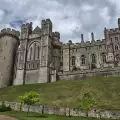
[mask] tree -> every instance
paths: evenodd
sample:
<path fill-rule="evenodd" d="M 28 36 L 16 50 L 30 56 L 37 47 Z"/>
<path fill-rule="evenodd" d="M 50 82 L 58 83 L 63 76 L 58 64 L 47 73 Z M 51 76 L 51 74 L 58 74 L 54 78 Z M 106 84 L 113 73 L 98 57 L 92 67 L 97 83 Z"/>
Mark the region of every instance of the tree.
<path fill-rule="evenodd" d="M 83 98 L 78 98 L 78 108 L 79 108 L 86 111 L 86 116 L 88 116 L 88 111 L 94 107 L 96 106 L 96 104 L 95 99 L 94 101 L 91 95 L 92 94 L 86 93 L 81 97 Z"/>
<path fill-rule="evenodd" d="M 21 104 L 20 105 L 20 110 L 21 112 L 22 105 L 24 101 L 24 96 L 19 96 L 18 99 Z"/>
<path fill-rule="evenodd" d="M 28 109 L 27 116 L 28 116 L 30 106 L 40 101 L 40 96 L 37 92 L 33 91 L 31 91 L 24 94 L 24 95 L 19 97 L 19 100 L 23 103 L 27 105 L 28 105 Z"/>

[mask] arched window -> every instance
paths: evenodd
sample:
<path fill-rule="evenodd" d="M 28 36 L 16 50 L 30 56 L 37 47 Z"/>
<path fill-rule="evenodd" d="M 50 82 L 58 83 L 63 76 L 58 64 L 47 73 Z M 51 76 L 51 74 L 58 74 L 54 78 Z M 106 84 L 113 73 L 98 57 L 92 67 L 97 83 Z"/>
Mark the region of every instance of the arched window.
<path fill-rule="evenodd" d="M 82 55 L 81 58 L 81 64 L 84 65 L 85 63 L 85 55 Z"/>
<path fill-rule="evenodd" d="M 34 43 L 34 61 L 36 57 L 36 43 Z"/>
<path fill-rule="evenodd" d="M 118 45 L 115 45 L 115 50 L 118 50 L 119 49 Z"/>
<path fill-rule="evenodd" d="M 92 63 L 96 63 L 96 55 L 94 54 L 91 55 L 92 61 Z"/>
<path fill-rule="evenodd" d="M 37 49 L 38 53 L 38 57 L 37 58 L 39 59 L 40 47 L 38 45 L 38 51 Z"/>
<path fill-rule="evenodd" d="M 104 64 L 106 61 L 106 54 L 104 53 L 102 53 L 102 60 Z"/>
<path fill-rule="evenodd" d="M 32 58 L 32 46 L 30 49 L 30 61 Z"/>

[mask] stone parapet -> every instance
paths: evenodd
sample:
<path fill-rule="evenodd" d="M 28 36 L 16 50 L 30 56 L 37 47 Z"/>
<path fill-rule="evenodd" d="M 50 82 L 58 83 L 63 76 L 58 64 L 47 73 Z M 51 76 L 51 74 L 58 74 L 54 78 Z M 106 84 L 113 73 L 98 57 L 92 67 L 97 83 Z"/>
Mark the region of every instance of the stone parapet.
<path fill-rule="evenodd" d="M 0 33 L 0 37 L 4 35 L 10 35 L 16 37 L 18 39 L 19 39 L 20 33 L 20 32 L 13 29 L 7 28 L 6 29 L 2 29 Z"/>

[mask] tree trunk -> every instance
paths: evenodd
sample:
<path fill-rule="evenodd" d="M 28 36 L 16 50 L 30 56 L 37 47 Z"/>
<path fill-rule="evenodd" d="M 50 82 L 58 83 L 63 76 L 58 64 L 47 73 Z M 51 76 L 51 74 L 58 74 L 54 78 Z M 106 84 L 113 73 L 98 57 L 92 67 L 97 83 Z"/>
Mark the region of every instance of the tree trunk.
<path fill-rule="evenodd" d="M 88 111 L 86 111 L 86 117 L 88 117 Z"/>
<path fill-rule="evenodd" d="M 27 116 L 28 116 L 30 105 L 28 105 L 28 109 Z"/>
<path fill-rule="evenodd" d="M 44 114 L 44 106 L 43 104 L 42 110 L 42 114 Z"/>
<path fill-rule="evenodd" d="M 20 113 L 22 108 L 22 103 L 21 101 L 20 108 Z"/>
<path fill-rule="evenodd" d="M 71 117 L 70 114 L 70 107 L 69 110 L 69 117 Z"/>

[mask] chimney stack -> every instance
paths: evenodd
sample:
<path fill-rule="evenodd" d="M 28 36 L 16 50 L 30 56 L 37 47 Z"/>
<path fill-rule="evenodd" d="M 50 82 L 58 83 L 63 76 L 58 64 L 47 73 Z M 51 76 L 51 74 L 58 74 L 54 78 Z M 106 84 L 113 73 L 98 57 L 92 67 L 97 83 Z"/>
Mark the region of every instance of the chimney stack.
<path fill-rule="evenodd" d="M 84 43 L 84 37 L 82 33 L 81 36 L 81 43 Z"/>
<path fill-rule="evenodd" d="M 120 31 L 120 18 L 118 18 L 118 25 Z"/>
<path fill-rule="evenodd" d="M 95 41 L 94 37 L 94 33 L 92 31 L 91 36 L 92 41 Z"/>

